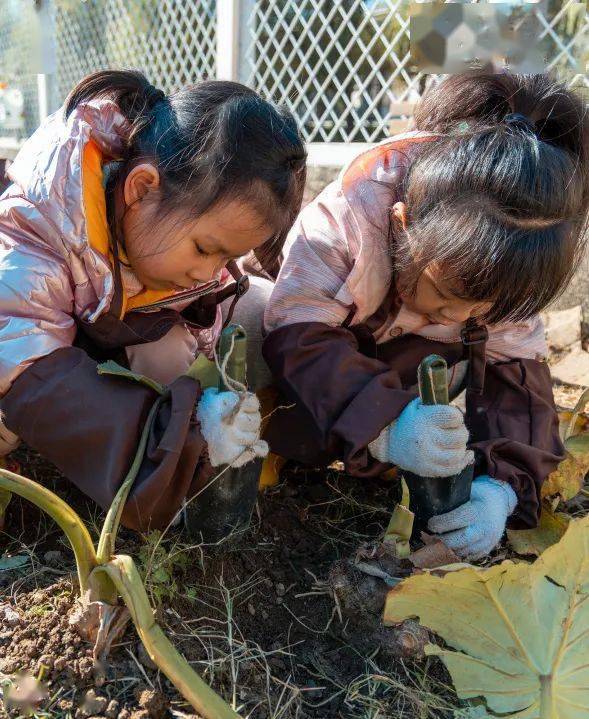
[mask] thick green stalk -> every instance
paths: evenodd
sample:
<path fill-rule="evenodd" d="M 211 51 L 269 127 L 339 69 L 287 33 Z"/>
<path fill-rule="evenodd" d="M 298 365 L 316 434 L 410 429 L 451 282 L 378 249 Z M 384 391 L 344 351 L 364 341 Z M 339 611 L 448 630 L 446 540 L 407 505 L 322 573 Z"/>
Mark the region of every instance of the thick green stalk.
<path fill-rule="evenodd" d="M 152 426 L 162 401 L 166 395 L 162 395 L 155 402 L 150 411 L 145 424 L 134 460 L 128 473 L 117 493 L 109 509 L 101 533 L 97 553 L 97 563 L 102 564 L 108 562 L 114 554 L 116 538 L 122 513 L 128 496 L 141 465 Z"/>
<path fill-rule="evenodd" d="M 75 555 L 81 592 L 82 596 L 89 587 L 89 578 L 90 574 L 97 564 L 97 559 L 90 535 L 81 519 L 73 509 L 56 495 L 46 488 L 27 478 L 4 469 L 0 468 L 0 488 L 18 495 L 30 501 L 51 516 L 64 532 L 71 544 Z"/>
<path fill-rule="evenodd" d="M 150 604 L 140 576 L 132 559 L 124 555 L 116 555 L 106 564 L 97 567 L 92 574 L 91 583 L 102 574 L 106 573 L 119 592 L 128 608 L 139 635 L 152 661 L 161 669 L 194 709 L 206 719 L 239 719 L 239 715 L 219 696 L 213 691 L 193 669 L 167 638 L 159 625 L 155 622 Z"/>
<path fill-rule="evenodd" d="M 6 511 L 11 500 L 11 492 L 0 489 L 0 528 L 3 522 Z"/>
<path fill-rule="evenodd" d="M 447 369 L 447 364 L 445 360 L 438 355 L 430 355 L 421 362 L 418 369 L 419 390 L 421 399 L 423 404 L 428 405 L 441 404 L 445 405 L 449 404 Z"/>

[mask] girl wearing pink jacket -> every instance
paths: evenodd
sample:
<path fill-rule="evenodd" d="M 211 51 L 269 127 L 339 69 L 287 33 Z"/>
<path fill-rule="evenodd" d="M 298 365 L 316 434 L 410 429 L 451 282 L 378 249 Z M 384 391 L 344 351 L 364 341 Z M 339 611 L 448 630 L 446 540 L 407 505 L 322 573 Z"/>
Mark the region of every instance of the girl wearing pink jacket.
<path fill-rule="evenodd" d="M 540 313 L 565 287 L 581 256 L 589 206 L 589 123 L 584 99 L 546 75 L 468 74 L 452 76 L 426 93 L 415 110 L 415 129 L 386 140 L 355 158 L 299 217 L 289 236 L 287 253 L 265 314 L 264 355 L 282 395 L 281 408 L 273 414 L 264 435 L 273 453 L 314 466 L 341 459 L 349 473 L 364 477 L 378 476 L 393 465 L 426 477 L 453 475 L 475 459 L 475 477 L 469 503 L 430 520 L 429 527 L 462 557 L 480 558 L 498 545 L 508 520 L 513 527 L 534 527 L 539 517 L 541 484 L 563 458 Z M 466 416 L 455 406 L 423 406 L 415 389 L 418 362 L 433 352 L 447 359 L 453 387 L 466 386 Z"/>
<path fill-rule="evenodd" d="M 260 414 L 256 396 L 250 392 L 237 407 L 238 394 L 203 388 L 184 373 L 200 352 L 211 358 L 220 330 L 230 319 L 238 299 L 235 317 L 257 327 L 261 324 L 269 280 L 250 286 L 234 260 L 245 256 L 261 277 L 275 277 L 283 242 L 300 208 L 305 179 L 305 151 L 294 118 L 283 108 L 272 105 L 246 86 L 230 82 L 206 82 L 185 88 L 168 97 L 138 72 L 104 71 L 88 77 L 74 89 L 60 110 L 51 116 L 25 144 L 10 169 L 11 184 L 0 200 L 0 447 L 0 458 L 23 440 L 49 460 L 102 507 L 108 507 L 132 463 L 147 415 L 159 396 L 150 386 L 97 372 L 98 363 L 110 359 L 167 385 L 138 475 L 123 514 L 123 523 L 134 528 L 164 527 L 177 513 L 185 498 L 194 496 L 225 463 L 237 468 L 268 451 L 259 438 Z"/>

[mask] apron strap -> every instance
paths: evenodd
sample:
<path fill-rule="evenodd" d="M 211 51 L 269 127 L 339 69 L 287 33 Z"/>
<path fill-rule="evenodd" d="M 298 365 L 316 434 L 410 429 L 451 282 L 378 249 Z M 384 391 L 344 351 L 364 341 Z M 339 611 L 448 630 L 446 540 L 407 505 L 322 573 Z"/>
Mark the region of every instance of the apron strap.
<path fill-rule="evenodd" d="M 233 296 L 234 298 L 229 308 L 228 313 L 223 325 L 223 329 L 228 326 L 232 318 L 237 301 L 249 290 L 249 277 L 241 272 L 234 259 L 226 264 L 228 270 L 236 281 L 215 293 L 215 304 L 219 304 L 229 297 Z"/>
<path fill-rule="evenodd" d="M 476 320 L 468 320 L 465 327 L 461 331 L 461 338 L 468 363 L 468 367 L 467 388 L 479 395 L 483 393 L 485 376 L 486 358 L 486 343 L 488 339 L 488 332 L 485 326 L 477 324 Z"/>

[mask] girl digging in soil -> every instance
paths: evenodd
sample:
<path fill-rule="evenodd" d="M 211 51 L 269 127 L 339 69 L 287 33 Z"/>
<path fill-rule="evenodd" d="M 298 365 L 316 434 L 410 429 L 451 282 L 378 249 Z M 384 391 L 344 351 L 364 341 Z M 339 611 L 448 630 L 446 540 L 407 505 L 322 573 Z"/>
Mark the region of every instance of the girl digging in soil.
<path fill-rule="evenodd" d="M 112 359 L 169 386 L 169 397 L 160 407 L 143 461 L 123 515 L 123 523 L 137 530 L 165 526 L 176 515 L 186 497 L 192 496 L 227 463 L 239 467 L 268 450 L 259 437 L 260 415 L 257 397 L 248 392 L 238 408 L 237 392 L 202 391 L 199 383 L 183 374 L 201 351 L 211 358 L 218 337 L 248 283 L 234 260 L 244 256 L 258 275 L 234 316 L 246 325 L 259 326 L 285 237 L 300 208 L 305 177 L 305 151 L 293 116 L 238 83 L 210 81 L 185 88 L 168 97 L 137 71 L 104 71 L 87 77 L 71 93 L 62 108 L 48 119 L 26 143 L 9 171 L 12 184 L 0 201 L 0 405 L 4 416 L 0 452 L 7 454 L 21 439 L 48 459 L 103 508 L 109 506 L 133 460 L 146 417 L 158 395 L 148 386 L 97 373 L 97 362 Z"/>
<path fill-rule="evenodd" d="M 277 455 L 315 465 L 342 459 L 349 474 L 376 477 L 394 465 L 422 476 L 448 476 L 457 473 L 475 458 L 475 477 L 469 503 L 430 520 L 429 527 L 462 557 L 481 558 L 499 543 L 508 519 L 514 527 L 532 527 L 538 522 L 541 484 L 563 457 L 542 325 L 538 313 L 566 287 L 581 254 L 589 202 L 589 124 L 583 99 L 545 74 L 521 76 L 470 73 L 452 76 L 426 93 L 415 109 L 415 129 L 390 138 L 355 158 L 300 216 L 288 240 L 289 249 L 265 314 L 266 339 L 262 350 L 286 403 L 295 406 L 275 411 L 263 436 Z M 423 406 L 415 388 L 417 364 L 432 352 L 447 359 L 454 389 L 463 381 L 467 366 L 466 421 L 456 406 Z"/>

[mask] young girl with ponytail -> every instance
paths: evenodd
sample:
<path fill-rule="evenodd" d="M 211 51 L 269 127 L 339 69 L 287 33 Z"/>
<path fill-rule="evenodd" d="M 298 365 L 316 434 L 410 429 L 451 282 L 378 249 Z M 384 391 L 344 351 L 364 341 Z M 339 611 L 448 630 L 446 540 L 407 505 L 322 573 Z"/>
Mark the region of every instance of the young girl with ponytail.
<path fill-rule="evenodd" d="M 237 408 L 238 394 L 207 389 L 183 374 L 200 352 L 211 358 L 219 334 L 248 285 L 235 260 L 245 256 L 258 275 L 237 307 L 235 317 L 251 327 L 259 326 L 286 235 L 300 208 L 305 179 L 305 151 L 295 121 L 288 111 L 263 100 L 257 93 L 238 83 L 210 81 L 187 87 L 169 96 L 152 86 L 141 72 L 104 70 L 86 78 L 70 94 L 62 108 L 47 119 L 23 147 L 9 171 L 12 183 L 0 200 L 0 410 L 0 455 L 8 453 L 21 439 L 42 454 L 102 507 L 108 507 L 134 459 L 145 420 L 158 395 L 151 387 L 96 372 L 98 363 L 111 358 L 170 387 L 166 401 L 161 402 L 142 464 L 123 513 L 123 523 L 138 530 L 165 526 L 179 510 L 225 463 L 237 467 L 268 451 L 259 438 L 260 414 L 256 395 L 248 393 Z"/>
<path fill-rule="evenodd" d="M 266 337 L 263 352 L 283 396 L 282 408 L 273 413 L 264 436 L 275 454 L 315 466 L 342 459 L 349 473 L 363 477 L 377 476 L 394 465 L 422 476 L 452 476 L 475 458 L 475 478 L 469 503 L 431 520 L 428 526 L 462 557 L 479 558 L 498 545 L 508 520 L 513 527 L 532 527 L 539 521 L 541 484 L 563 457 L 540 313 L 567 285 L 583 252 L 589 205 L 589 125 L 585 98 L 545 74 L 529 75 L 469 73 L 451 76 L 427 92 L 414 110 L 414 130 L 389 138 L 355 158 L 300 215 L 289 236 L 289 249 L 265 314 Z M 453 389 L 466 384 L 466 416 L 455 406 L 424 406 L 416 395 L 416 372 L 421 359 L 436 352 L 448 361 Z"/>

